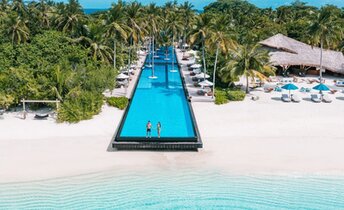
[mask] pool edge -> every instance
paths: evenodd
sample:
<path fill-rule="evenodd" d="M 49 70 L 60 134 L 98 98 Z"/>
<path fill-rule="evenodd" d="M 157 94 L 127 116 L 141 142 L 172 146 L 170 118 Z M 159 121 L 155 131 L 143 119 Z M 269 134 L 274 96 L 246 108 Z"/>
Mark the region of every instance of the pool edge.
<path fill-rule="evenodd" d="M 156 138 L 149 139 L 141 138 L 132 138 L 124 139 L 120 137 L 120 133 L 124 125 L 124 123 L 131 105 L 131 101 L 137 89 L 138 84 L 145 64 L 148 57 L 147 55 L 145 59 L 139 73 L 138 78 L 135 82 L 134 88 L 130 95 L 129 103 L 125 110 L 124 114 L 122 116 L 119 124 L 111 141 L 111 145 L 109 146 L 108 151 L 127 150 L 168 150 L 175 151 L 173 150 L 194 151 L 203 148 L 203 144 L 198 127 L 196 119 L 191 102 L 189 99 L 189 94 L 185 83 L 185 79 L 182 70 L 177 54 L 177 49 L 175 49 L 176 62 L 177 62 L 179 74 L 182 82 L 184 92 L 190 113 L 193 124 L 193 128 L 195 133 L 195 137 L 191 138 L 177 138 L 181 141 L 175 141 L 175 138 L 164 138 L 160 139 Z"/>

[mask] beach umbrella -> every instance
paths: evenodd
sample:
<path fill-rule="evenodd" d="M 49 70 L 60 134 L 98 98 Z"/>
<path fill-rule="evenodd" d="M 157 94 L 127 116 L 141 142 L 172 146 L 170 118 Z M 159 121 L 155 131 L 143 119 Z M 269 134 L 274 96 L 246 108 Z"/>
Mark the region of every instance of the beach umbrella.
<path fill-rule="evenodd" d="M 211 77 L 209 75 L 204 73 L 199 73 L 201 74 L 197 74 L 196 77 L 198 79 L 202 79 L 206 78 L 207 79 Z"/>
<path fill-rule="evenodd" d="M 127 70 L 129 69 L 127 69 L 125 69 L 120 72 L 122 73 L 128 74 L 128 72 L 131 73 L 135 71 L 132 69 Z"/>
<path fill-rule="evenodd" d="M 289 90 L 289 98 L 290 96 L 290 92 L 291 90 L 295 90 L 300 89 L 298 87 L 291 83 L 287 84 L 282 87 L 282 89 Z"/>
<path fill-rule="evenodd" d="M 312 88 L 315 90 L 317 90 L 321 92 L 324 91 L 330 91 L 330 87 L 329 89 L 325 84 L 322 83 Z"/>
<path fill-rule="evenodd" d="M 115 78 L 120 79 L 128 79 L 129 77 L 129 76 L 123 73 L 120 74 Z"/>
<path fill-rule="evenodd" d="M 213 83 L 207 80 L 205 80 L 199 83 L 198 84 L 203 87 L 209 87 L 213 86 Z"/>
<path fill-rule="evenodd" d="M 200 74 L 201 73 L 201 69 L 195 69 L 192 71 L 196 74 Z"/>
<path fill-rule="evenodd" d="M 199 64 L 192 64 L 194 65 L 190 66 L 190 68 L 197 69 L 197 68 L 201 68 L 203 66 Z"/>

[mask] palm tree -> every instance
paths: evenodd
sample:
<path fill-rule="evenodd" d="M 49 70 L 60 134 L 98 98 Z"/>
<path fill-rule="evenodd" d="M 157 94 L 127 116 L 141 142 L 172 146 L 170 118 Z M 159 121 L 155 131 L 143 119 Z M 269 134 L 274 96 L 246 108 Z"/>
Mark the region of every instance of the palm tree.
<path fill-rule="evenodd" d="M 201 44 L 202 52 L 203 66 L 204 72 L 206 75 L 207 70 L 206 69 L 205 50 L 206 44 L 206 39 L 208 35 L 210 32 L 210 28 L 212 24 L 212 18 L 210 15 L 206 14 L 202 14 L 198 16 L 197 19 L 194 30 L 191 33 L 190 40 L 191 44 L 195 44 L 197 43 Z"/>
<path fill-rule="evenodd" d="M 7 18 L 9 12 L 9 8 L 10 8 L 7 0 L 1 0 L 0 3 L 0 26 L 4 23 L 6 18 Z"/>
<path fill-rule="evenodd" d="M 72 35 L 76 36 L 81 35 L 83 24 L 85 20 L 85 17 L 83 13 L 82 8 L 78 1 L 76 0 L 69 0 L 69 4 L 61 6 L 60 10 L 58 12 L 58 16 L 55 21 L 57 25 L 58 26 L 56 27 L 65 33 L 69 33 Z"/>
<path fill-rule="evenodd" d="M 46 0 L 41 0 L 35 4 L 35 7 L 38 13 L 38 18 L 40 23 L 40 27 L 45 28 L 49 28 L 51 24 L 51 20 L 52 14 L 53 12 L 51 7 L 47 4 Z"/>
<path fill-rule="evenodd" d="M 9 1 L 7 0 L 0 0 L 0 11 L 7 12 L 5 11 L 9 10 L 10 6 L 9 5 Z"/>
<path fill-rule="evenodd" d="M 82 36 L 76 39 L 71 39 L 71 42 L 74 43 L 81 43 L 86 46 L 89 50 L 89 54 L 95 62 L 96 61 L 100 61 L 107 64 L 110 64 L 112 60 L 112 52 L 111 48 L 105 45 L 98 43 L 95 41 L 87 37 Z"/>
<path fill-rule="evenodd" d="M 274 68 L 270 65 L 269 60 L 269 56 L 267 52 L 262 50 L 261 49 L 259 44 L 253 46 L 247 45 L 239 46 L 235 49 L 230 51 L 233 57 L 227 61 L 224 66 L 220 71 L 223 82 L 229 82 L 241 76 L 246 76 L 246 93 L 249 93 L 249 78 L 255 79 L 253 77 L 257 77 L 262 80 L 266 79 L 266 74 L 274 75 Z"/>
<path fill-rule="evenodd" d="M 135 44 L 139 42 L 139 40 L 143 38 L 144 34 L 144 31 L 141 24 L 142 24 L 141 20 L 142 10 L 142 5 L 136 2 L 132 2 L 134 3 L 129 4 L 126 9 L 126 14 L 128 27 L 131 29 L 128 35 L 129 46 L 129 57 L 128 66 L 130 66 L 131 60 L 131 49 Z"/>
<path fill-rule="evenodd" d="M 341 25 L 337 19 L 333 16 L 330 7 L 323 7 L 318 14 L 317 14 L 309 28 L 309 33 L 311 36 L 311 42 L 312 44 L 318 46 L 320 43 L 320 82 L 322 82 L 322 78 L 323 58 L 323 50 L 325 44 L 328 48 L 329 47 L 333 46 L 333 42 L 340 41 L 343 36 L 343 33 Z"/>
<path fill-rule="evenodd" d="M 171 33 L 172 39 L 172 44 L 173 50 L 172 48 L 172 53 L 174 56 L 174 43 L 176 35 L 178 36 L 178 34 L 182 32 L 183 28 L 183 25 L 179 15 L 175 12 L 171 11 L 166 18 L 167 30 Z M 172 59 L 172 72 L 176 72 L 176 70 L 174 70 L 174 59 Z"/>
<path fill-rule="evenodd" d="M 150 38 L 150 43 L 152 44 L 153 52 L 151 61 L 152 69 L 152 73 L 151 78 L 156 78 L 155 74 L 154 73 L 155 68 L 154 65 L 154 59 L 155 45 L 157 38 L 158 32 L 161 28 L 162 27 L 157 24 L 162 21 L 161 17 L 159 16 L 160 12 L 161 12 L 159 7 L 155 6 L 157 5 L 153 3 L 150 4 L 149 4 L 145 11 L 146 13 L 145 21 L 143 22 L 144 24 L 144 28 L 149 32 Z"/>
<path fill-rule="evenodd" d="M 22 17 L 26 17 L 27 13 L 27 9 L 23 1 L 24 0 L 13 0 L 12 3 L 12 11 L 15 11 L 18 15 Z"/>
<path fill-rule="evenodd" d="M 114 53 L 113 64 L 115 70 L 116 68 L 116 44 L 117 46 L 116 40 L 127 40 L 130 29 L 125 22 L 125 14 L 123 8 L 123 4 L 120 0 L 117 4 L 113 4 L 112 7 L 106 15 L 106 32 L 105 36 L 108 38 L 113 38 L 114 42 Z"/>
<path fill-rule="evenodd" d="M 193 6 L 190 2 L 186 1 L 183 5 L 182 4 L 180 8 L 181 10 L 182 18 L 184 25 L 183 37 L 183 41 L 182 45 L 183 47 L 186 43 L 187 34 L 188 34 L 190 29 L 192 25 L 192 23 L 195 18 L 195 13 L 193 10 Z"/>
<path fill-rule="evenodd" d="M 27 26 L 27 21 L 24 20 L 20 17 L 19 16 L 17 17 L 13 15 L 12 15 L 8 18 L 7 29 L 7 34 L 11 37 L 12 45 L 27 42 L 29 39 L 30 32 L 28 27 Z"/>
<path fill-rule="evenodd" d="M 236 41 L 234 41 L 233 37 L 229 37 L 229 31 L 233 31 L 231 30 L 233 29 L 229 28 L 229 24 L 226 24 L 227 21 L 230 20 L 227 15 L 223 15 L 216 19 L 216 20 L 212 26 L 211 27 L 211 31 L 210 36 L 207 42 L 210 48 L 216 49 L 213 76 L 213 93 L 215 92 L 216 72 L 217 68 L 218 58 L 220 52 L 223 54 L 227 54 L 230 49 L 236 49 L 237 45 Z"/>

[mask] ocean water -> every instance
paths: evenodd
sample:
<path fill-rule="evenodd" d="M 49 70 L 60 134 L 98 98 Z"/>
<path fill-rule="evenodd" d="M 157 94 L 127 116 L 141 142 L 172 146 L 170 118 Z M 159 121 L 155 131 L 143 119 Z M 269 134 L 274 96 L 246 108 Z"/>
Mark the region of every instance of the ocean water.
<path fill-rule="evenodd" d="M 150 79 L 153 73 L 153 69 L 147 67 L 142 70 L 137 87 L 132 99 L 127 116 L 125 120 L 123 128 L 120 134 L 120 137 L 146 137 L 146 125 L 149 120 L 153 124 L 152 136 L 157 136 L 157 131 L 156 126 L 159 121 L 162 124 L 161 137 L 195 137 L 194 127 L 190 111 L 184 91 L 178 65 L 177 64 L 176 56 L 172 54 L 172 50 L 170 47 L 168 57 L 168 61 L 164 60 L 166 56 L 164 50 L 157 51 L 158 58 L 155 58 L 155 62 L 154 75 L 158 78 L 154 79 Z M 145 64 L 146 66 L 151 63 L 152 54 L 150 54 Z M 174 59 L 174 64 L 172 67 L 172 59 Z M 177 70 L 176 72 L 171 72 L 172 69 Z"/>
<path fill-rule="evenodd" d="M 77 210 L 92 209 L 220 209 L 290 209 L 331 210 L 344 209 L 344 177 L 333 177 L 311 176 L 304 177 L 276 176 L 237 176 L 224 173 L 192 170 L 185 169 L 176 171 L 168 170 L 158 172 L 154 171 L 140 172 L 118 171 L 80 176 L 76 177 L 24 183 L 0 184 L 0 209 L 4 210 L 11 209 L 73 209 Z"/>
<path fill-rule="evenodd" d="M 88 8 L 84 11 L 88 14 L 96 12 L 97 11 L 102 10 L 104 9 L 97 9 L 100 8 L 108 8 L 112 5 L 110 4 L 117 1 L 111 0 L 104 0 L 100 1 L 88 0 L 80 0 L 80 2 L 83 6 L 84 8 Z M 295 0 L 247 0 L 250 2 L 261 8 L 270 8 L 268 7 L 276 8 L 280 6 L 286 5 L 290 5 Z M 306 2 L 309 5 L 320 7 L 328 4 L 335 5 L 339 7 L 344 7 L 344 1 L 342 0 L 302 0 L 302 2 Z M 194 9 L 199 10 L 197 11 L 202 11 L 204 7 L 213 2 L 215 1 L 213 0 L 188 0 L 194 5 Z M 157 5 L 161 5 L 165 4 L 168 0 L 138 0 L 138 2 L 140 2 L 144 4 L 148 4 L 152 2 L 156 3 Z M 185 1 L 183 0 L 179 0 L 178 3 L 182 3 Z"/>

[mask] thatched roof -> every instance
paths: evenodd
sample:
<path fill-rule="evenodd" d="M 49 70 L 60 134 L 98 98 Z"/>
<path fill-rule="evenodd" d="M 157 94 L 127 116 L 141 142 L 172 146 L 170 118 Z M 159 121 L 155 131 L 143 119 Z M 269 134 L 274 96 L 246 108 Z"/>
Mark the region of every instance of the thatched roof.
<path fill-rule="evenodd" d="M 293 39 L 285 36 L 281 34 L 278 34 L 265 40 L 260 42 L 260 44 L 270 49 L 270 60 L 273 65 L 278 66 L 293 66 L 291 65 L 313 67 L 320 68 L 320 48 L 314 47 Z M 344 55 L 340 52 L 328 50 L 323 50 L 323 68 L 332 72 L 344 74 Z"/>

